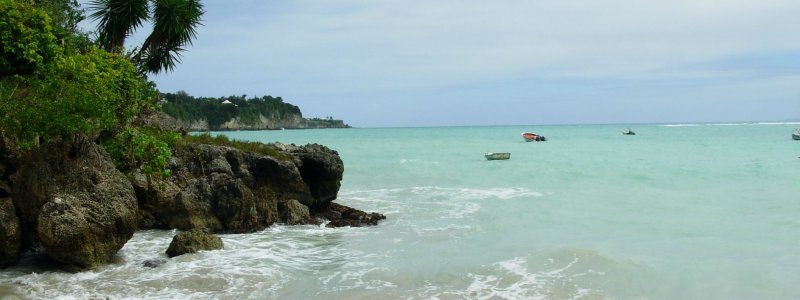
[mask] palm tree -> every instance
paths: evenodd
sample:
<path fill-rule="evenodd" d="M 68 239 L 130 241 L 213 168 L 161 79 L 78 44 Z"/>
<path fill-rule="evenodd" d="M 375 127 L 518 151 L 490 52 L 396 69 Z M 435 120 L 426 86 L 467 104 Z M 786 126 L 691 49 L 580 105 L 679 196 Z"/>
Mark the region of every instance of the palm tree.
<path fill-rule="evenodd" d="M 196 27 L 201 24 L 201 18 L 204 13 L 202 5 L 199 0 L 95 0 L 90 3 L 90 10 L 95 11 L 90 17 L 98 21 L 98 37 L 97 42 L 106 50 L 121 53 L 124 49 L 125 39 L 143 24 L 145 20 L 151 19 L 153 23 L 153 30 L 140 47 L 134 48 L 131 54 L 131 58 L 138 66 L 142 73 L 150 72 L 155 74 L 164 71 L 171 71 L 180 61 L 180 54 L 196 37 Z"/>

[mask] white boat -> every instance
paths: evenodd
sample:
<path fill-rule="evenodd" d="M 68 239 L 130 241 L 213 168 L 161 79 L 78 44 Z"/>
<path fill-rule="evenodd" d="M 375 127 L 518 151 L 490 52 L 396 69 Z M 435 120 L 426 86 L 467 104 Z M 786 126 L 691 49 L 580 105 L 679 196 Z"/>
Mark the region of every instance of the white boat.
<path fill-rule="evenodd" d="M 511 153 L 505 152 L 501 153 L 493 152 L 489 152 L 485 154 L 486 159 L 489 160 L 505 160 L 510 159 Z"/>
<path fill-rule="evenodd" d="M 539 141 L 546 141 L 546 138 L 543 136 L 535 133 L 529 132 L 523 132 L 521 135 L 526 142 Z"/>
<path fill-rule="evenodd" d="M 793 141 L 794 140 L 800 140 L 800 129 L 796 129 L 792 134 Z"/>

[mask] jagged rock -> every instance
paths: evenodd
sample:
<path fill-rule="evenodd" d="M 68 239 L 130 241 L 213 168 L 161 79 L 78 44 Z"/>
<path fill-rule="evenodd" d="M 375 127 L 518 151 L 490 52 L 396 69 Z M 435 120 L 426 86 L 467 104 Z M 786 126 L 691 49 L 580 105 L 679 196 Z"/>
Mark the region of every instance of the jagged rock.
<path fill-rule="evenodd" d="M 202 250 L 216 250 L 223 249 L 223 241 L 218 237 L 203 230 L 195 229 L 193 230 L 180 232 L 175 236 L 170 244 L 168 249 L 166 252 L 169 257 L 173 257 L 189 253 L 195 253 Z"/>
<path fill-rule="evenodd" d="M 56 141 L 41 146 L 27 155 L 13 179 L 13 199 L 21 221 L 23 234 L 37 241 L 48 256 L 65 264 L 83 268 L 111 262 L 120 248 L 131 238 L 136 228 L 137 214 L 137 202 L 130 182 L 113 164 L 103 148 L 82 138 L 76 142 L 68 143 Z"/>
<path fill-rule="evenodd" d="M 6 267 L 16 262 L 20 252 L 22 237 L 20 224 L 16 214 L 11 195 L 12 191 L 10 184 L 10 177 L 16 170 L 18 166 L 18 155 L 16 145 L 11 141 L 7 139 L 0 133 L 0 268 Z"/>
<path fill-rule="evenodd" d="M 140 114 L 136 120 L 136 122 L 138 125 L 150 127 L 157 128 L 164 131 L 178 131 L 182 128 L 179 125 L 177 120 L 163 112 L 159 111 L 143 110 Z"/>
<path fill-rule="evenodd" d="M 344 169 L 342 161 L 337 152 L 317 144 L 301 146 L 278 144 L 268 145 L 277 151 L 276 157 L 241 150 L 230 147 L 199 144 L 188 144 L 176 150 L 170 166 L 173 175 L 165 179 L 149 179 L 140 173 L 133 176 L 133 185 L 139 200 L 140 214 L 140 223 L 141 228 L 182 229 L 204 229 L 217 233 L 243 233 L 261 230 L 277 222 L 288 224 L 317 224 L 319 220 L 310 216 L 336 220 L 347 220 L 347 226 L 375 225 L 382 218 L 338 205 L 331 209 L 331 202 L 336 198 Z M 341 211 L 347 212 L 347 216 L 343 218 Z"/>
<path fill-rule="evenodd" d="M 367 213 L 363 211 L 335 203 L 331 203 L 328 210 L 319 213 L 320 215 L 331 221 L 325 226 L 330 227 L 343 227 L 347 226 L 354 227 L 358 227 L 370 225 L 377 225 L 379 220 L 387 218 L 383 215 L 378 213 Z"/>
<path fill-rule="evenodd" d="M 293 162 L 251 152 L 246 152 L 230 147 L 199 144 L 190 144 L 175 151 L 175 157 L 169 165 L 173 175 L 168 178 L 148 181 L 146 177 L 140 174 L 133 177 L 133 184 L 140 202 L 141 214 L 140 225 L 150 228 L 175 228 L 186 230 L 197 228 L 207 229 L 213 232 L 229 232 L 238 233 L 258 231 L 276 222 L 282 221 L 278 211 L 278 204 L 294 199 L 309 203 L 314 201 L 299 172 Z"/>
<path fill-rule="evenodd" d="M 284 223 L 290 225 L 311 224 L 317 224 L 316 220 L 312 219 L 309 211 L 308 207 L 296 200 L 293 199 L 288 201 L 281 203 L 278 208 L 282 219 Z"/>
<path fill-rule="evenodd" d="M 15 263 L 19 255 L 21 243 L 21 231 L 19 221 L 16 215 L 14 207 L 11 198 L 0 195 L 0 268 L 3 268 Z M 5 191 L 9 190 L 7 186 L 4 183 L 0 182 L 0 190 Z"/>
<path fill-rule="evenodd" d="M 308 186 L 314 201 L 310 203 L 303 203 L 313 211 L 319 211 L 327 209 L 331 202 L 336 199 L 340 187 L 344 169 L 343 163 L 337 152 L 319 144 L 311 144 L 291 149 L 289 152 L 297 158 L 296 164 L 304 181 Z"/>

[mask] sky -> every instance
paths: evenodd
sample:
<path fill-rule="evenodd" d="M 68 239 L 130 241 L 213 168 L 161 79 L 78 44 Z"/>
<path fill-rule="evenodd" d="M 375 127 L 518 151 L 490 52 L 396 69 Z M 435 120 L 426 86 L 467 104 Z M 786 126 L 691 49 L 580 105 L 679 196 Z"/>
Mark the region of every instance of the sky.
<path fill-rule="evenodd" d="M 783 121 L 800 121 L 800 4 L 798 0 L 519 0 L 476 1 L 468 0 L 324 0 L 265 1 L 261 0 L 203 0 L 206 12 L 195 42 L 182 54 L 182 63 L 172 72 L 151 77 L 162 92 L 185 91 L 194 96 L 265 95 L 280 96 L 287 102 L 299 106 L 305 117 L 334 117 L 356 127 L 395 127 L 631 123 L 665 123 Z M 147 34 L 143 28 L 130 39 L 130 46 Z"/>

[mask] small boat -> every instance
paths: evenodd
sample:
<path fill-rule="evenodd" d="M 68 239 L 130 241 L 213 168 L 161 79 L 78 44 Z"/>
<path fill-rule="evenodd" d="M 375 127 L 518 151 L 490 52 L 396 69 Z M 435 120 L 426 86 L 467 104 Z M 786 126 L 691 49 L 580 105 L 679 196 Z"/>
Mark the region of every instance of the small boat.
<path fill-rule="evenodd" d="M 795 140 L 800 140 L 800 129 L 796 129 L 792 134 L 792 139 Z"/>
<path fill-rule="evenodd" d="M 621 134 L 626 135 L 635 135 L 635 132 L 634 132 L 628 128 L 627 128 L 621 132 L 623 133 Z"/>
<path fill-rule="evenodd" d="M 546 139 L 544 136 L 529 132 L 525 132 L 521 134 L 523 138 L 526 142 L 539 141 L 546 141 Z"/>
<path fill-rule="evenodd" d="M 489 160 L 505 160 L 510 159 L 511 153 L 505 152 L 503 153 L 489 152 L 485 154 L 486 159 Z"/>

